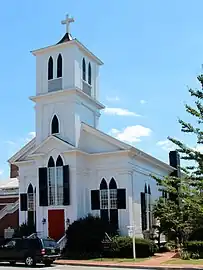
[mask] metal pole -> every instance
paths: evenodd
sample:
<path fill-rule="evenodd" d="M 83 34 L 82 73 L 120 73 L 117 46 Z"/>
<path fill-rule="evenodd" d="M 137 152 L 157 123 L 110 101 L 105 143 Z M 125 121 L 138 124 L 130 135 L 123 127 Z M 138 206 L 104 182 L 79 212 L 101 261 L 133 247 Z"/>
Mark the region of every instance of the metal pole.
<path fill-rule="evenodd" d="M 135 224 L 133 227 L 133 255 L 134 261 L 136 258 L 136 254 L 135 241 Z"/>

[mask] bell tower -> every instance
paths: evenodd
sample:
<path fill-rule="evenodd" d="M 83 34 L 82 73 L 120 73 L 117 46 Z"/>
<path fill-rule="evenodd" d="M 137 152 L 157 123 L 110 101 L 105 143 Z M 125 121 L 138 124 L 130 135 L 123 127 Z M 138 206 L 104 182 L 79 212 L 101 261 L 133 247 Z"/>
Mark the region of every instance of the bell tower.
<path fill-rule="evenodd" d="M 54 45 L 32 51 L 32 53 L 36 58 L 36 95 L 30 99 L 36 103 L 36 144 L 40 143 L 53 133 L 53 120 L 58 123 L 57 131 L 56 135 L 74 145 L 76 144 L 76 137 L 81 121 L 97 129 L 100 115 L 100 110 L 105 107 L 98 101 L 99 97 L 99 69 L 103 62 L 91 52 L 80 42 L 70 34 L 70 25 L 75 20 L 67 15 L 65 19 L 61 23 L 66 25 L 66 32 L 62 39 Z"/>

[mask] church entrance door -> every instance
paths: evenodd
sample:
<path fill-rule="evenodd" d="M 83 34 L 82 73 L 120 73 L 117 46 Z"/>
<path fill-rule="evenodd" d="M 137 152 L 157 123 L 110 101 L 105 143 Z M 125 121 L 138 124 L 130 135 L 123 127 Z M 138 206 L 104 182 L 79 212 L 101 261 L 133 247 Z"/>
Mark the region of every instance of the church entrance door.
<path fill-rule="evenodd" d="M 48 210 L 48 227 L 49 237 L 55 239 L 57 242 L 65 233 L 65 226 L 64 221 L 65 223 L 64 214 L 64 210 L 60 209 L 55 209 L 53 210 Z"/>

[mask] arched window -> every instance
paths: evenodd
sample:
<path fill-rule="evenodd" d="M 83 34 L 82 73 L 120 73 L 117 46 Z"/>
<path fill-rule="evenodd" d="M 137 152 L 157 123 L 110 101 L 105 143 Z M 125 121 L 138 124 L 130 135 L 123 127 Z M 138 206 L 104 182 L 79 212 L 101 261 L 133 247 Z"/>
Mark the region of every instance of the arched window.
<path fill-rule="evenodd" d="M 64 202 L 63 197 L 63 161 L 60 155 L 59 155 L 56 162 L 56 181 L 57 193 L 56 204 L 59 205 L 63 205 L 63 200 Z"/>
<path fill-rule="evenodd" d="M 151 189 L 149 184 L 148 186 L 148 194 L 152 195 L 151 194 Z"/>
<path fill-rule="evenodd" d="M 145 182 L 144 193 L 148 193 L 147 186 Z"/>
<path fill-rule="evenodd" d="M 28 196 L 27 199 L 28 197 L 28 211 L 34 211 L 34 192 L 32 184 L 29 184 L 27 192 Z"/>
<path fill-rule="evenodd" d="M 86 80 L 86 63 L 84 58 L 83 57 L 82 64 L 82 77 L 85 82 Z"/>
<path fill-rule="evenodd" d="M 108 189 L 107 183 L 105 179 L 103 178 L 100 184 L 100 190 L 103 190 Z"/>
<path fill-rule="evenodd" d="M 50 55 L 50 57 L 48 61 L 48 80 L 54 79 L 53 78 L 53 59 Z"/>
<path fill-rule="evenodd" d="M 91 84 L 91 64 L 89 62 L 88 69 L 88 84 L 92 85 Z"/>
<path fill-rule="evenodd" d="M 53 158 L 52 155 L 49 159 L 48 163 L 48 167 L 55 167 L 55 163 Z"/>
<path fill-rule="evenodd" d="M 104 178 L 103 178 L 100 185 L 100 208 L 103 209 L 108 209 L 108 188 L 107 183 Z"/>
<path fill-rule="evenodd" d="M 62 57 L 60 53 L 57 60 L 57 78 L 61 78 L 62 76 Z"/>
<path fill-rule="evenodd" d="M 56 187 L 55 178 L 55 163 L 53 159 L 53 157 L 50 157 L 49 161 L 48 162 L 48 199 L 49 205 L 55 205 L 55 191 Z"/>
<path fill-rule="evenodd" d="M 52 120 L 51 129 L 51 134 L 55 134 L 59 133 L 59 123 L 58 119 L 56 115 L 55 114 Z"/>
<path fill-rule="evenodd" d="M 115 178 L 112 178 L 109 185 L 110 197 L 110 209 L 117 209 L 117 185 L 114 179 Z"/>
<path fill-rule="evenodd" d="M 63 161 L 60 155 L 59 155 L 56 162 L 56 167 L 64 166 L 63 165 Z"/>
<path fill-rule="evenodd" d="M 148 210 L 147 208 L 148 212 L 148 219 L 149 229 L 151 229 L 153 224 L 153 210 L 151 196 L 151 189 L 149 183 L 148 186 L 148 196 L 147 194 L 148 200 Z"/>

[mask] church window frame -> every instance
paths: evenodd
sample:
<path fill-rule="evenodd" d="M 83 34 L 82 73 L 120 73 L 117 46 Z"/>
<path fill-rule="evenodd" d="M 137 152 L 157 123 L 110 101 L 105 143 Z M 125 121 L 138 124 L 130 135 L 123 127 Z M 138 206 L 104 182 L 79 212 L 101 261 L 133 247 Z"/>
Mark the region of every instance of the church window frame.
<path fill-rule="evenodd" d="M 48 205 L 51 206 L 62 206 L 63 204 L 64 199 L 63 192 L 64 188 L 63 179 L 63 168 L 64 164 L 61 155 L 59 155 L 55 164 L 53 157 L 52 156 L 49 158 L 48 167 L 48 173 L 47 177 L 48 183 Z"/>
<path fill-rule="evenodd" d="M 100 209 L 103 210 L 108 210 L 108 214 L 110 217 L 110 210 L 113 209 L 118 209 L 117 191 L 117 186 L 116 182 L 114 178 L 111 178 L 111 179 L 108 187 L 106 180 L 103 178 L 100 185 Z"/>
<path fill-rule="evenodd" d="M 114 178 L 112 178 L 109 184 L 109 203 L 110 201 L 109 206 L 110 206 L 109 209 L 117 209 L 117 186 L 116 182 Z"/>
<path fill-rule="evenodd" d="M 84 57 L 83 56 L 82 63 L 82 77 L 83 81 L 86 81 L 86 62 Z"/>
<path fill-rule="evenodd" d="M 63 192 L 64 188 L 63 181 L 63 165 L 64 167 L 63 161 L 60 155 L 59 155 L 56 162 L 56 187 L 57 185 L 56 191 L 57 195 L 56 193 L 56 204 L 59 205 L 63 205 L 64 200 L 64 196 Z"/>
<path fill-rule="evenodd" d="M 89 61 L 88 68 L 88 84 L 91 85 L 92 83 L 92 73 L 91 64 Z"/>
<path fill-rule="evenodd" d="M 105 179 L 103 178 L 100 185 L 100 209 L 102 210 L 106 209 L 104 210 L 107 210 L 109 205 L 108 188 L 107 183 Z"/>
<path fill-rule="evenodd" d="M 57 58 L 57 78 L 62 78 L 63 74 L 63 59 L 61 53 L 60 53 Z"/>
<path fill-rule="evenodd" d="M 56 196 L 55 195 L 56 191 L 56 187 L 55 185 L 56 181 L 55 176 L 55 163 L 53 158 L 52 155 L 49 159 L 48 166 L 48 172 L 47 176 L 48 180 L 48 205 L 55 205 L 55 200 Z"/>
<path fill-rule="evenodd" d="M 28 187 L 27 194 L 27 199 L 28 211 L 34 211 L 35 209 L 35 205 L 34 190 L 32 184 L 30 183 Z"/>
<path fill-rule="evenodd" d="M 54 63 L 53 58 L 51 55 L 48 60 L 48 68 L 47 73 L 48 71 L 48 80 L 53 80 L 54 76 Z"/>
<path fill-rule="evenodd" d="M 51 135 L 59 134 L 60 132 L 60 125 L 58 116 L 55 114 L 54 114 L 51 121 L 51 128 L 50 126 L 51 131 Z"/>

